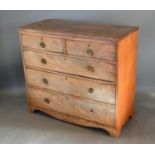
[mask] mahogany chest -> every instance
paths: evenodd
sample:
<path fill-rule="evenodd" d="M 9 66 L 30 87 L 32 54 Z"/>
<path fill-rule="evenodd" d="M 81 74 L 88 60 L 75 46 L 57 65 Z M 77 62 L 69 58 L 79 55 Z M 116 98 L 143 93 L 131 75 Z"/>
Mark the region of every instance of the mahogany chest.
<path fill-rule="evenodd" d="M 48 114 L 58 119 L 79 125 L 98 128 L 102 128 L 108 131 L 111 136 L 118 137 L 123 126 L 128 119 L 133 115 L 135 94 L 136 78 L 137 37 L 138 31 L 138 27 L 124 26 L 116 26 L 105 24 L 86 23 L 84 22 L 63 20 L 49 19 L 28 25 L 19 28 L 19 32 L 21 44 L 25 77 L 29 111 L 32 112 L 39 110 Z"/>

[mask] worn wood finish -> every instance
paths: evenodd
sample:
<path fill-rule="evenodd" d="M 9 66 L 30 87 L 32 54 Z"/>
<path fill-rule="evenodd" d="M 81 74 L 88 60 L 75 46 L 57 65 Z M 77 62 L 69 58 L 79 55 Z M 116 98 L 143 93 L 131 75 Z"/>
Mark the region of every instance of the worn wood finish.
<path fill-rule="evenodd" d="M 116 57 L 115 56 L 115 46 L 111 44 L 98 43 L 90 41 L 89 42 L 68 40 L 67 39 L 66 44 L 67 54 L 71 55 L 82 56 L 94 58 L 110 60 L 115 61 Z"/>
<path fill-rule="evenodd" d="M 47 114 L 48 114 L 60 120 L 61 120 L 75 124 L 82 126 L 97 128 L 105 129 L 108 133 L 109 132 L 110 135 L 114 137 L 118 137 L 114 134 L 116 133 L 116 129 L 113 127 L 101 124 L 102 123 L 95 122 L 88 120 L 82 119 L 78 117 L 72 116 L 58 112 L 51 110 L 42 108 L 38 106 L 32 106 L 32 105 L 28 107 L 30 112 L 34 112 L 38 110 L 46 113 Z"/>
<path fill-rule="evenodd" d="M 78 98 L 72 97 L 68 95 L 62 95 L 57 93 L 51 92 L 53 93 L 45 92 L 47 91 L 36 90 L 32 88 L 28 88 L 29 92 L 30 102 L 30 106 L 37 106 L 46 109 L 51 110 L 65 114 L 72 116 L 78 117 L 79 118 L 83 118 L 83 119 L 92 121 L 108 125 L 109 126 L 114 126 L 115 118 L 115 107 L 111 105 L 108 105 L 103 103 L 85 100 L 81 98 Z M 46 101 L 47 99 L 48 101 L 48 102 Z"/>
<path fill-rule="evenodd" d="M 87 22 L 73 21 L 67 20 L 47 19 L 48 20 L 41 21 L 24 26 L 19 29 L 21 33 L 22 32 L 25 32 L 40 33 L 44 34 L 55 35 L 63 37 L 68 36 L 71 38 L 79 38 L 83 39 L 83 38 L 99 40 L 112 42 L 116 42 L 120 41 L 124 37 L 129 34 L 138 29 L 137 27 L 113 25 L 107 24 L 99 24 Z"/>
<path fill-rule="evenodd" d="M 44 52 L 40 53 L 38 51 L 38 53 L 30 51 L 26 51 L 24 52 L 24 56 L 25 64 L 28 66 L 37 67 L 39 68 L 51 70 L 61 72 L 77 75 L 87 77 L 109 81 L 115 82 L 116 72 L 115 68 L 115 64 L 107 62 L 101 61 L 96 61 L 91 59 L 87 59 L 87 61 L 83 60 L 84 59 L 72 58 L 67 56 L 56 54 L 45 54 Z M 47 61 L 45 63 L 43 62 L 42 64 L 42 60 L 43 60 Z"/>
<path fill-rule="evenodd" d="M 138 34 L 136 31 L 129 36 L 125 38 L 118 44 L 118 77 L 117 96 L 117 107 L 118 105 L 117 114 L 117 126 L 118 130 L 121 130 L 122 127 L 129 118 L 129 117 L 133 115 L 134 109 L 135 96 L 136 88 L 136 70 L 137 52 L 137 44 Z"/>
<path fill-rule="evenodd" d="M 39 71 L 32 69 L 28 69 L 27 67 L 26 71 L 27 77 L 27 84 L 37 86 L 53 90 L 59 92 L 72 95 L 86 98 L 102 102 L 111 104 L 115 104 L 115 85 L 107 82 L 100 81 L 89 79 L 82 78 L 78 77 L 65 75 L 56 73 L 51 73 L 40 71 Z"/>
<path fill-rule="evenodd" d="M 30 113 L 38 110 L 42 111 L 58 119 L 72 123 L 85 126 L 105 129 L 114 137 L 118 137 L 124 125 L 130 116 L 133 116 L 136 81 L 136 65 L 138 28 L 129 26 L 117 26 L 104 24 L 82 23 L 84 22 L 57 20 L 46 20 L 28 25 L 20 28 L 19 31 L 20 35 L 24 69 L 25 74 L 27 95 L 29 104 L 28 105 Z"/>
<path fill-rule="evenodd" d="M 22 41 L 22 47 L 25 48 L 31 48 L 35 49 L 46 50 L 51 51 L 58 52 L 62 53 L 63 51 L 63 41 L 60 39 L 58 39 L 50 37 L 44 37 L 44 35 L 40 36 L 34 35 L 30 35 L 24 34 L 21 36 L 22 38 L 21 37 Z"/>

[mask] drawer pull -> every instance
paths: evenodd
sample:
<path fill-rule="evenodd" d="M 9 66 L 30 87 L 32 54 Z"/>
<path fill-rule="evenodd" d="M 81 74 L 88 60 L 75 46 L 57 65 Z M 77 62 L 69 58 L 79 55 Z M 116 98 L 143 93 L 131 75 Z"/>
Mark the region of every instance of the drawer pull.
<path fill-rule="evenodd" d="M 40 46 L 43 48 L 45 48 L 46 45 L 45 44 L 42 40 L 40 43 Z"/>
<path fill-rule="evenodd" d="M 95 70 L 92 66 L 88 65 L 90 66 L 87 66 L 87 70 L 91 72 L 94 72 Z"/>
<path fill-rule="evenodd" d="M 87 50 L 87 54 L 91 56 L 94 54 L 93 51 L 94 50 L 88 49 Z"/>
<path fill-rule="evenodd" d="M 44 84 L 48 84 L 48 80 L 44 78 L 43 81 Z"/>
<path fill-rule="evenodd" d="M 89 90 L 89 93 L 93 93 L 94 91 L 94 89 L 93 88 L 89 88 L 88 92 Z"/>
<path fill-rule="evenodd" d="M 94 112 L 94 110 L 92 109 L 89 111 Z"/>
<path fill-rule="evenodd" d="M 46 98 L 43 100 L 47 103 L 50 103 L 50 100 L 47 98 Z"/>
<path fill-rule="evenodd" d="M 41 61 L 41 63 L 46 64 L 47 64 L 47 63 L 46 59 L 42 58 Z"/>

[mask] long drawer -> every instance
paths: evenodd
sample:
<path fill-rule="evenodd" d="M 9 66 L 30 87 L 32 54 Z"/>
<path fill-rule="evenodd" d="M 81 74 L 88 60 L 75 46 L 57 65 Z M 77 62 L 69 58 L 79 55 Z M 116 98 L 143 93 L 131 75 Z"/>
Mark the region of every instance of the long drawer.
<path fill-rule="evenodd" d="M 58 73 L 50 73 L 42 71 L 35 70 L 26 68 L 27 82 L 30 85 L 37 86 L 53 90 L 59 92 L 67 94 L 70 94 L 75 96 L 82 97 L 98 101 L 106 103 L 115 104 L 115 85 L 110 84 L 107 82 L 100 81 L 89 79 L 82 78 L 73 76 L 66 75 Z"/>
<path fill-rule="evenodd" d="M 115 120 L 115 106 L 109 105 L 103 104 L 105 103 L 100 103 L 93 101 L 88 101 L 84 99 L 72 97 L 71 96 L 54 93 L 46 92 L 48 91 L 37 90 L 32 88 L 28 88 L 30 105 L 43 108 L 46 109 L 56 111 L 65 114 L 92 121 L 97 122 L 102 124 L 106 124 L 108 126 L 114 126 Z"/>
<path fill-rule="evenodd" d="M 42 52 L 24 51 L 24 60 L 26 65 L 29 66 L 45 69 L 50 70 L 67 73 L 81 76 L 88 77 L 96 79 L 100 79 L 102 80 L 115 82 L 116 67 L 115 64 L 109 62 L 103 61 L 96 61 L 92 59 L 87 59 L 87 60 L 70 57 L 64 56 L 66 55 L 57 54 L 51 53 L 53 54 L 46 54 Z"/>

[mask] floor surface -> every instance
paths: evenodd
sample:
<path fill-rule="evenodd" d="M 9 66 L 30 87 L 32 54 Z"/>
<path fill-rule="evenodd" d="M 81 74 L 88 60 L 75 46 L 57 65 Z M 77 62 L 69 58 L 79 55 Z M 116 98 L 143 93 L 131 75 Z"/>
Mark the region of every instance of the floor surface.
<path fill-rule="evenodd" d="M 30 144 L 37 143 L 61 143 L 59 144 L 65 143 L 70 144 L 75 143 L 79 144 L 80 143 L 84 144 L 87 143 L 121 143 L 155 143 L 155 93 L 142 92 L 137 94 L 136 99 L 136 103 L 135 116 L 131 119 L 128 122 L 124 127 L 121 134 L 119 138 L 113 138 L 108 135 L 104 130 L 100 129 L 95 129 L 77 126 L 57 120 L 40 112 L 35 113 L 31 113 L 27 111 L 26 97 L 24 93 L 20 94 L 2 93 L 0 95 L 0 143 L 32 143 Z"/>

